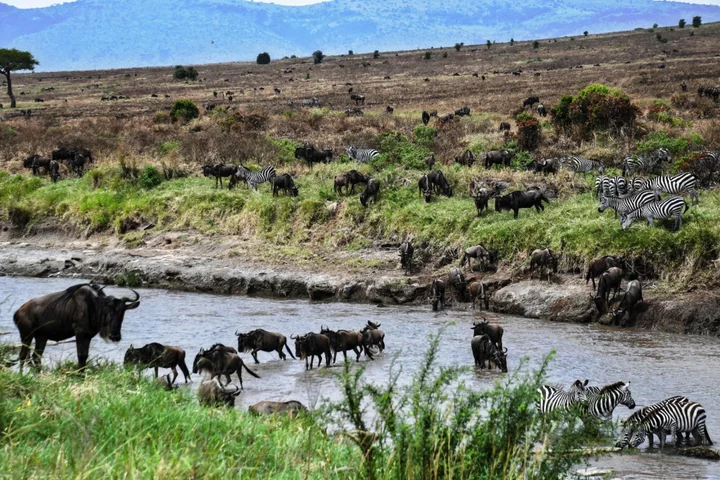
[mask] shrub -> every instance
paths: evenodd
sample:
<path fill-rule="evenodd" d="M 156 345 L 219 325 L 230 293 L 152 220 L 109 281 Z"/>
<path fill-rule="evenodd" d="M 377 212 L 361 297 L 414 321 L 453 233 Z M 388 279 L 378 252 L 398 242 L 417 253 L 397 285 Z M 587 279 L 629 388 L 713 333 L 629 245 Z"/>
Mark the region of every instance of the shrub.
<path fill-rule="evenodd" d="M 382 154 L 373 161 L 373 166 L 384 168 L 393 164 L 401 164 L 408 168 L 420 170 L 426 168 L 424 158 L 429 155 L 428 149 L 418 145 L 413 144 L 404 134 L 394 131 L 383 133 L 379 136 L 379 142 L 380 146 L 379 150 Z"/>
<path fill-rule="evenodd" d="M 443 52 L 442 58 L 447 58 L 448 56 L 448 52 Z"/>
<path fill-rule="evenodd" d="M 514 40 L 512 37 L 510 40 L 510 44 L 511 46 L 514 45 Z"/>
<path fill-rule="evenodd" d="M 171 151 L 175 150 L 180 147 L 180 142 L 176 141 L 164 141 L 159 143 L 157 148 L 159 156 L 164 156 L 171 152 Z"/>
<path fill-rule="evenodd" d="M 174 71 L 173 76 L 176 80 L 197 80 L 199 74 L 198 74 L 197 70 L 193 67 L 185 67 L 181 65 L 176 66 Z"/>
<path fill-rule="evenodd" d="M 424 59 L 426 60 L 430 60 L 432 55 L 432 53 L 428 51 L 426 51 L 424 55 Z"/>
<path fill-rule="evenodd" d="M 537 118 L 528 115 L 529 118 L 519 118 L 520 117 L 528 114 L 519 114 L 517 122 L 518 134 L 518 145 L 522 150 L 533 151 L 537 148 L 540 142 L 540 124 Z"/>
<path fill-rule="evenodd" d="M 535 42 L 534 40 L 532 45 L 534 49 L 538 49 L 539 47 L 539 42 L 536 40 Z"/>
<path fill-rule="evenodd" d="M 685 27 L 686 23 L 685 19 L 680 19 L 678 23 L 678 28 L 682 28 L 681 29 Z"/>
<path fill-rule="evenodd" d="M 380 57 L 380 52 L 377 50 L 376 49 L 373 53 L 373 58 L 376 59 Z"/>
<path fill-rule="evenodd" d="M 645 140 L 637 143 L 636 150 L 641 153 L 654 151 L 660 148 L 666 148 L 675 156 L 682 154 L 688 149 L 688 140 L 684 138 L 677 138 L 669 136 L 666 131 L 650 132 Z"/>
<path fill-rule="evenodd" d="M 460 42 L 462 43 L 456 43 L 454 46 L 454 48 L 457 50 L 455 51 L 460 51 L 461 49 L 464 45 L 464 43 Z"/>
<path fill-rule="evenodd" d="M 321 50 L 317 50 L 312 54 L 313 58 L 313 63 L 316 64 L 321 64 L 325 56 Z"/>
<path fill-rule="evenodd" d="M 142 171 L 139 181 L 140 186 L 146 189 L 150 189 L 155 187 L 162 183 L 163 178 L 157 168 L 153 166 L 145 166 Z"/>
<path fill-rule="evenodd" d="M 348 53 L 349 56 L 355 55 L 354 54 L 353 50 L 349 50 Z"/>
<path fill-rule="evenodd" d="M 694 16 L 692 22 L 692 26 L 695 28 L 700 28 L 702 24 L 702 21 L 701 16 Z"/>
<path fill-rule="evenodd" d="M 584 31 L 583 34 L 584 36 L 588 36 L 589 34 L 589 32 L 588 31 Z"/>
<path fill-rule="evenodd" d="M 490 49 L 492 45 L 492 42 L 488 39 L 486 42 L 487 49 Z"/>
<path fill-rule="evenodd" d="M 433 148 L 435 142 L 435 138 L 437 134 L 437 129 L 433 127 L 422 125 L 418 125 L 414 130 L 413 135 L 414 141 L 418 146 L 429 149 Z"/>
<path fill-rule="evenodd" d="M 654 23 L 652 29 L 653 27 L 653 30 L 658 28 L 658 24 L 656 23 Z"/>
<path fill-rule="evenodd" d="M 270 55 L 266 52 L 265 52 L 258 54 L 256 61 L 257 64 L 269 64 L 271 61 Z"/>
<path fill-rule="evenodd" d="M 170 113 L 170 117 L 175 121 L 181 119 L 187 121 L 198 118 L 199 114 L 199 109 L 192 101 L 185 99 L 175 101 Z"/>

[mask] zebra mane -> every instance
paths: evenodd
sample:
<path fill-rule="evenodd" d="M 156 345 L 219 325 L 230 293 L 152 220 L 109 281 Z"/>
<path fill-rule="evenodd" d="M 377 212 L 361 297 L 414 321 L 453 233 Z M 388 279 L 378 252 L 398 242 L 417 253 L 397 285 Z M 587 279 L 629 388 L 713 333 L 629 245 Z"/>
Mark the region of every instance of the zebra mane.
<path fill-rule="evenodd" d="M 620 390 L 624 385 L 625 387 L 626 383 L 622 381 L 619 381 L 612 384 L 606 385 L 601 388 L 599 394 L 601 395 L 610 391 L 615 390 Z"/>

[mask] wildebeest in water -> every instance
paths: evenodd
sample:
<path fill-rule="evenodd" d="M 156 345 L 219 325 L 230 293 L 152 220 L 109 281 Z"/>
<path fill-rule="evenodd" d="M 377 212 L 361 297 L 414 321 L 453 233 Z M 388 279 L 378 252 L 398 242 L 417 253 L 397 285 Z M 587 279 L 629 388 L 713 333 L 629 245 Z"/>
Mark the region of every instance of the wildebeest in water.
<path fill-rule="evenodd" d="M 93 337 L 98 334 L 104 339 L 118 343 L 121 339 L 121 330 L 125 312 L 138 307 L 140 303 L 140 295 L 132 289 L 135 298 L 107 296 L 101 286 L 89 284 L 77 284 L 63 291 L 30 300 L 21 306 L 14 314 L 14 322 L 19 331 L 22 344 L 19 359 L 21 368 L 27 359 L 32 341 L 36 340 L 33 355 L 33 364 L 39 367 L 47 341 L 61 341 L 75 336 L 79 368 L 84 369 L 87 362 L 90 343 Z"/>
<path fill-rule="evenodd" d="M 482 322 L 474 322 L 472 328 L 474 336 L 484 335 L 487 334 L 499 350 L 502 350 L 502 339 L 504 332 L 504 330 L 502 326 L 495 324 L 491 324 L 484 316 Z"/>
<path fill-rule="evenodd" d="M 327 327 L 321 326 L 321 334 L 327 336 L 330 341 L 330 344 L 333 351 L 333 363 L 335 363 L 338 351 L 342 352 L 345 361 L 347 361 L 347 350 L 353 350 L 356 354 L 356 362 L 359 362 L 361 354 L 364 352 L 366 356 L 372 360 L 373 357 L 364 341 L 364 336 L 362 332 L 358 331 L 352 331 L 344 330 L 332 331 Z"/>
<path fill-rule="evenodd" d="M 155 378 L 158 378 L 158 368 L 170 368 L 174 375 L 170 384 L 172 385 L 178 377 L 177 366 L 183 373 L 185 382 L 191 381 L 189 372 L 185 362 L 186 353 L 182 348 L 175 346 L 167 346 L 154 342 L 145 345 L 140 348 L 134 348 L 132 343 L 125 354 L 124 361 L 124 365 L 129 365 L 133 364 L 139 367 L 154 368 Z"/>
<path fill-rule="evenodd" d="M 235 403 L 235 398 L 241 393 L 241 389 L 236 386 L 233 390 L 223 387 L 216 376 L 203 381 L 198 390 L 199 404 L 207 406 L 222 406 L 233 407 Z"/>
<path fill-rule="evenodd" d="M 253 357 L 256 364 L 260 363 L 257 357 L 258 351 L 272 352 L 273 351 L 277 352 L 279 356 L 284 361 L 286 358 L 283 348 L 287 351 L 294 360 L 296 358 L 287 344 L 287 340 L 285 336 L 280 333 L 273 332 L 269 332 L 263 329 L 256 329 L 246 333 L 239 333 L 237 330 L 235 333 L 238 338 L 238 351 L 243 352 L 250 352 Z"/>
<path fill-rule="evenodd" d="M 271 401 L 261 401 L 248 408 L 249 413 L 256 415 L 262 415 L 285 414 L 294 417 L 304 412 L 308 412 L 308 410 L 300 401 L 291 400 L 283 402 Z"/>
<path fill-rule="evenodd" d="M 430 296 L 433 311 L 437 311 L 439 306 L 444 308 L 445 304 L 445 283 L 441 280 L 435 279 L 431 285 Z"/>
<path fill-rule="evenodd" d="M 257 378 L 261 377 L 247 367 L 235 349 L 231 347 L 227 347 L 221 344 L 216 344 L 207 350 L 201 348 L 199 352 L 196 356 L 193 363 L 193 373 L 208 372 L 212 378 L 224 375 L 228 385 L 231 381 L 231 374 L 236 373 L 239 380 L 241 389 L 243 388 L 242 373 L 243 368 L 250 374 Z"/>
<path fill-rule="evenodd" d="M 368 321 L 367 324 L 361 331 L 364 337 L 364 344 L 368 347 L 377 346 L 381 352 L 385 350 L 385 345 L 384 341 L 385 333 L 379 328 L 382 324 L 376 324 L 372 321 Z"/>
<path fill-rule="evenodd" d="M 330 367 L 331 351 L 331 346 L 330 339 L 325 335 L 311 332 L 305 335 L 296 337 L 291 335 L 291 338 L 295 340 L 295 353 L 298 359 L 305 359 L 306 365 L 306 370 L 312 369 L 314 358 L 318 356 L 318 368 L 322 361 L 322 355 L 325 354 L 326 363 L 326 367 Z M 308 357 L 310 360 L 308 363 Z"/>

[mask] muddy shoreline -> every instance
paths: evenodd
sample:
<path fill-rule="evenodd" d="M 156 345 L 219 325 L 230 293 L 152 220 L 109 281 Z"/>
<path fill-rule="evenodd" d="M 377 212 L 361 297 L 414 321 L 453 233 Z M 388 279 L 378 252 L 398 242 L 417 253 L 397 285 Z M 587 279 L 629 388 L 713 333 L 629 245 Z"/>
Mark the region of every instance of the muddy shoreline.
<path fill-rule="evenodd" d="M 304 266 L 288 263 L 284 266 L 245 257 L 227 255 L 225 250 L 217 248 L 219 241 L 203 248 L 191 242 L 182 247 L 174 245 L 171 249 L 166 241 L 134 248 L 109 243 L 107 239 L 92 242 L 53 238 L 49 239 L 40 236 L 21 239 L 0 238 L 0 275 L 46 278 L 56 277 L 89 279 L 99 283 L 234 295 L 247 295 L 260 297 L 390 304 L 427 304 L 427 291 L 434 275 L 427 274 L 406 276 L 398 269 L 370 269 L 348 273 L 336 268 L 324 269 L 322 265 Z M 557 275 L 552 282 L 525 279 L 523 275 L 501 272 L 482 278 L 491 288 L 490 307 L 492 311 L 560 322 L 588 323 L 600 320 L 589 296 L 591 290 L 578 275 Z M 651 286 L 645 289 L 645 303 L 634 311 L 629 326 L 675 333 L 720 336 L 720 294 L 716 292 L 696 292 L 679 295 L 655 294 Z M 470 308 L 470 303 L 454 303 L 453 308 Z"/>

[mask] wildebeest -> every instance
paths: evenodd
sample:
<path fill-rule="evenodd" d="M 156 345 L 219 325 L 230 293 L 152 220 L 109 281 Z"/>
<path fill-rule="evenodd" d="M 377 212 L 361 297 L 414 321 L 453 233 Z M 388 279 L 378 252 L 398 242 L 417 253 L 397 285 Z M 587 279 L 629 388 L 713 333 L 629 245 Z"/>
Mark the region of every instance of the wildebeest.
<path fill-rule="evenodd" d="M 219 185 L 222 189 L 222 181 L 223 177 L 232 177 L 236 173 L 237 169 L 237 165 L 227 164 L 221 164 L 213 165 L 207 164 L 202 167 L 204 177 L 215 177 L 216 183 L 216 189 Z"/>
<path fill-rule="evenodd" d="M 431 197 L 433 192 L 432 185 L 427 174 L 423 174 L 418 181 L 419 194 L 424 197 L 425 202 L 428 203 L 431 201 Z"/>
<path fill-rule="evenodd" d="M 269 180 L 273 187 L 273 196 L 277 196 L 279 190 L 283 190 L 283 191 L 287 196 L 289 191 L 293 196 L 298 197 L 298 189 L 294 183 L 291 175 L 287 173 L 283 174 L 272 178 Z"/>
<path fill-rule="evenodd" d="M 476 302 L 479 299 L 481 302 L 481 309 L 483 304 L 486 310 L 490 309 L 489 308 L 489 296 L 486 290 L 484 283 L 476 280 L 470 283 L 467 288 L 471 299 L 472 307 L 475 308 Z"/>
<path fill-rule="evenodd" d="M 538 190 L 529 190 L 524 192 L 520 191 L 516 191 L 500 197 L 495 197 L 495 211 L 500 212 L 504 210 L 513 210 L 514 214 L 514 218 L 518 218 L 519 209 L 535 207 L 539 214 L 541 210 L 545 211 L 541 201 L 544 201 L 549 204 L 550 202 L 543 193 Z"/>
<path fill-rule="evenodd" d="M 380 324 L 376 324 L 372 321 L 368 321 L 367 324 L 361 331 L 363 334 L 363 341 L 365 346 L 368 347 L 377 346 L 381 352 L 385 350 L 385 345 L 384 341 L 385 333 L 378 328 L 382 325 Z"/>
<path fill-rule="evenodd" d="M 438 305 L 444 308 L 445 304 L 445 284 L 442 280 L 436 279 L 432 283 L 430 291 L 430 298 L 432 306 L 432 311 L 438 311 Z"/>
<path fill-rule="evenodd" d="M 430 116 L 427 111 L 423 111 L 422 114 L 422 123 L 425 125 L 429 124 Z"/>
<path fill-rule="evenodd" d="M 210 349 L 206 350 L 202 348 L 196 356 L 193 363 L 193 373 L 205 371 L 209 373 L 212 378 L 224 375 L 227 381 L 226 385 L 231 382 L 231 374 L 237 374 L 240 384 L 241 389 L 243 388 L 242 373 L 242 367 L 250 374 L 257 378 L 261 377 L 248 368 L 243 361 L 234 348 L 225 346 L 221 344 L 215 344 Z"/>
<path fill-rule="evenodd" d="M 467 263 L 469 270 L 472 271 L 473 269 L 471 259 L 475 259 L 480 262 L 481 270 L 485 264 L 485 260 L 490 261 L 492 260 L 492 256 L 489 250 L 487 250 L 483 245 L 479 244 L 472 247 L 465 249 L 460 261 L 460 266 L 463 267 Z"/>
<path fill-rule="evenodd" d="M 365 189 L 360 195 L 360 203 L 366 208 L 370 199 L 376 202 L 379 189 L 379 182 L 373 177 L 369 177 L 367 185 Z"/>
<path fill-rule="evenodd" d="M 325 335 L 310 332 L 304 336 L 290 337 L 295 340 L 295 355 L 300 359 L 305 359 L 306 365 L 306 370 L 312 368 L 315 355 L 318 357 L 318 368 L 322 361 L 322 355 L 325 354 L 326 363 L 326 367 L 330 367 L 331 351 L 331 346 L 330 339 Z M 308 367 L 308 356 L 310 360 Z"/>
<path fill-rule="evenodd" d="M 454 289 L 458 298 L 463 299 L 465 295 L 467 284 L 464 274 L 460 268 L 451 268 L 448 274 L 448 282 Z"/>
<path fill-rule="evenodd" d="M 295 158 L 297 159 L 302 158 L 306 160 L 311 169 L 314 163 L 327 163 L 332 160 L 333 154 L 332 150 L 328 149 L 324 150 L 318 149 L 311 145 L 304 145 L 306 146 L 295 148 Z"/>
<path fill-rule="evenodd" d="M 471 342 L 471 347 L 473 354 L 475 365 L 483 369 L 487 367 L 489 369 L 496 368 L 500 369 L 503 373 L 507 373 L 507 363 L 506 359 L 507 349 L 498 349 L 487 334 L 474 336 Z"/>
<path fill-rule="evenodd" d="M 452 196 L 452 188 L 447 180 L 444 175 L 442 171 L 436 169 L 431 171 L 428 175 L 428 179 L 436 192 L 442 192 L 445 196 L 450 197 Z"/>
<path fill-rule="evenodd" d="M 558 258 L 551 249 L 547 248 L 543 249 L 537 249 L 532 252 L 530 264 L 530 277 L 531 279 L 536 266 L 539 271 L 539 278 L 541 281 L 543 271 L 545 267 L 552 268 L 552 273 L 557 273 L 558 262 Z M 548 269 L 548 282 L 550 279 L 550 272 Z"/>
<path fill-rule="evenodd" d="M 625 326 L 624 317 L 626 313 L 631 315 L 633 309 L 637 303 L 644 301 L 642 295 L 642 288 L 640 282 L 637 280 L 633 280 L 627 284 L 626 291 L 617 309 L 613 313 L 613 323 L 616 325 L 620 324 L 624 327 Z"/>
<path fill-rule="evenodd" d="M 484 335 L 488 335 L 499 350 L 502 350 L 502 339 L 504 332 L 504 330 L 502 326 L 495 324 L 491 324 L 484 316 L 482 322 L 474 322 L 472 328 L 474 336 Z"/>
<path fill-rule="evenodd" d="M 173 384 L 170 373 L 160 376 L 156 378 L 155 383 L 160 387 L 168 391 L 172 391 L 178 388 L 178 386 Z"/>
<path fill-rule="evenodd" d="M 547 115 L 547 111 L 545 107 L 541 102 L 537 107 L 538 114 L 543 117 L 546 117 Z"/>
<path fill-rule="evenodd" d="M 589 264 L 586 276 L 586 286 L 591 279 L 594 290 L 596 288 L 595 283 L 595 278 L 599 277 L 603 273 L 612 267 L 621 267 L 622 263 L 622 259 L 619 257 L 609 255 L 611 256 L 605 256 L 592 259 Z"/>
<path fill-rule="evenodd" d="M 501 122 L 499 128 L 499 130 L 500 132 L 505 131 L 509 131 L 511 130 L 511 126 L 510 123 L 506 122 Z"/>
<path fill-rule="evenodd" d="M 87 159 L 88 164 L 93 162 L 92 154 L 90 150 L 84 148 L 78 147 L 68 148 L 62 147 L 52 151 L 51 155 L 51 159 L 61 161 L 71 161 L 75 159 L 76 155 L 80 155 Z"/>
<path fill-rule="evenodd" d="M 512 155 L 506 150 L 498 150 L 492 151 L 485 152 L 484 159 L 484 165 L 486 169 L 490 169 L 494 165 L 498 165 L 509 166 Z"/>
<path fill-rule="evenodd" d="M 236 330 L 235 334 L 238 338 L 238 352 L 250 352 L 256 364 L 260 363 L 257 357 L 258 351 L 272 352 L 273 351 L 277 352 L 279 356 L 283 361 L 287 358 L 283 351 L 283 347 L 294 360 L 295 358 L 291 350 L 287 344 L 287 340 L 285 336 L 280 333 L 270 332 L 263 329 L 256 329 L 245 333 L 240 333 Z"/>
<path fill-rule="evenodd" d="M 352 93 L 350 96 L 351 100 L 354 100 L 356 104 L 356 105 L 361 104 L 365 105 L 364 104 L 365 100 L 365 96 L 356 93 Z"/>
<path fill-rule="evenodd" d="M 128 365 L 133 364 L 141 368 L 154 368 L 155 378 L 158 378 L 158 368 L 170 368 L 173 373 L 173 377 L 170 383 L 172 385 L 178 377 L 177 366 L 182 371 L 186 384 L 190 379 L 190 374 L 186 365 L 185 360 L 186 353 L 182 348 L 175 346 L 168 346 L 153 342 L 136 349 L 131 345 L 126 351 L 124 359 L 124 365 Z"/>
<path fill-rule="evenodd" d="M 255 415 L 264 415 L 285 414 L 294 417 L 303 412 L 308 412 L 308 410 L 300 401 L 291 400 L 283 402 L 271 401 L 261 401 L 249 407 L 248 412 Z"/>
<path fill-rule="evenodd" d="M 414 247 L 412 243 L 412 236 L 410 236 L 402 243 L 399 249 L 400 258 L 401 266 L 404 270 L 406 274 L 410 274 L 412 269 L 412 260 L 414 252 Z"/>
<path fill-rule="evenodd" d="M 435 159 L 434 154 L 431 154 L 431 155 L 425 158 L 424 159 L 425 164 L 427 165 L 428 169 L 432 170 L 434 166 L 435 162 Z"/>
<path fill-rule="evenodd" d="M 551 174 L 555 174 L 559 169 L 559 163 L 558 159 L 554 158 L 547 159 L 539 160 L 534 160 L 525 166 L 529 171 L 533 171 L 535 173 L 543 173 L 543 175 Z"/>
<path fill-rule="evenodd" d="M 616 267 L 612 267 L 605 272 L 599 277 L 597 294 L 593 297 L 591 294 L 591 296 L 600 314 L 604 314 L 607 310 L 608 305 L 615 297 L 620 289 L 622 278 L 622 270 Z M 611 289 L 613 292 L 612 298 L 609 298 Z"/>
<path fill-rule="evenodd" d="M 361 173 L 354 169 L 347 172 L 337 175 L 334 180 L 334 192 L 342 194 L 342 188 L 345 187 L 345 193 L 354 193 L 355 184 L 367 184 L 370 177 Z"/>
<path fill-rule="evenodd" d="M 49 164 L 49 170 L 51 178 L 51 180 L 54 184 L 60 178 L 59 167 L 60 167 L 59 162 L 55 160 L 51 160 Z"/>
<path fill-rule="evenodd" d="M 79 368 L 85 369 L 90 343 L 93 337 L 98 334 L 104 339 L 116 342 L 121 341 L 121 330 L 125 312 L 138 307 L 140 303 L 140 295 L 132 289 L 135 298 L 107 296 L 103 291 L 104 287 L 88 284 L 78 284 L 59 292 L 30 300 L 21 306 L 14 314 L 14 322 L 19 331 L 22 344 L 19 357 L 21 369 L 28 356 L 31 343 L 35 339 L 35 348 L 33 354 L 33 363 L 39 367 L 47 340 L 60 341 L 75 337 Z"/>
<path fill-rule="evenodd" d="M 456 118 L 455 117 L 454 113 L 449 113 L 438 117 L 438 123 L 440 124 L 444 124 L 452 121 Z"/>
<path fill-rule="evenodd" d="M 225 389 L 216 377 L 212 377 L 203 381 L 198 389 L 199 404 L 212 407 L 217 406 L 222 406 L 233 407 L 235 403 L 235 398 L 241 393 L 241 389 L 235 386 L 235 390 Z"/>
<path fill-rule="evenodd" d="M 464 106 L 459 109 L 455 110 L 455 115 L 458 116 L 470 116 L 470 110 L 469 106 Z"/>
<path fill-rule="evenodd" d="M 483 210 L 487 210 L 490 196 L 486 188 L 481 188 L 476 190 L 472 197 L 474 199 L 475 207 L 477 211 L 477 217 L 481 216 Z"/>
<path fill-rule="evenodd" d="M 523 101 L 523 107 L 528 107 L 528 106 L 532 107 L 535 103 L 539 103 L 540 102 L 539 97 L 535 96 L 531 96 L 529 97 Z"/>
<path fill-rule="evenodd" d="M 46 173 L 49 171 L 49 165 L 51 161 L 50 159 L 42 158 L 40 155 L 34 154 L 25 159 L 23 162 L 23 168 L 31 169 L 34 175 L 40 175 L 40 168 L 44 169 Z"/>
<path fill-rule="evenodd" d="M 373 357 L 364 341 L 364 336 L 362 332 L 358 331 L 339 330 L 333 331 L 326 327 L 321 326 L 320 333 L 329 338 L 331 348 L 333 352 L 333 363 L 336 363 L 337 352 L 342 352 L 345 361 L 347 361 L 347 350 L 353 350 L 356 354 L 356 362 L 359 362 L 360 356 L 364 352 L 368 358 L 373 359 Z"/>
<path fill-rule="evenodd" d="M 472 166 L 475 161 L 475 157 L 472 151 L 466 149 L 461 155 L 455 158 L 455 163 L 461 164 L 469 167 Z"/>

